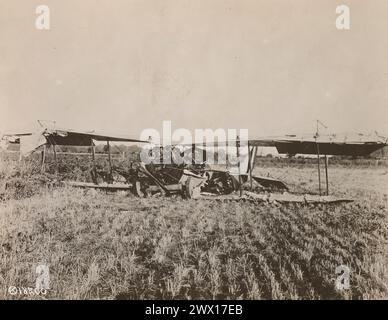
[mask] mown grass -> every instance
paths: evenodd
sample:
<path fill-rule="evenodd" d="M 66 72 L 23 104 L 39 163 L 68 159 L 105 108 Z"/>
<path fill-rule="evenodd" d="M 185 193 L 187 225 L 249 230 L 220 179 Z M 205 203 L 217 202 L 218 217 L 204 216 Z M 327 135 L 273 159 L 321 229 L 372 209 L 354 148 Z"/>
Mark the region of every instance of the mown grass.
<path fill-rule="evenodd" d="M 139 199 L 123 193 L 108 194 L 101 192 L 52 187 L 42 189 L 31 197 L 20 199 L 10 198 L 0 203 L 0 298 L 7 299 L 23 298 L 74 299 L 205 299 L 377 299 L 387 297 L 388 272 L 387 245 L 388 238 L 386 202 L 387 189 L 373 188 L 373 181 L 383 184 L 386 178 L 383 169 L 367 172 L 364 176 L 370 178 L 364 188 L 360 187 L 364 170 L 335 169 L 342 174 L 342 194 L 359 196 L 355 203 L 335 206 L 289 205 L 243 202 L 225 202 L 202 200 L 183 200 L 179 198 L 157 198 Z M 50 266 L 50 290 L 46 296 L 8 295 L 8 286 L 34 287 L 36 275 L 33 268 L 42 262 Z M 298 181 L 307 181 L 306 188 L 314 188 L 316 180 L 309 181 L 308 171 L 304 173 L 286 167 L 283 172 L 277 168 L 272 173 L 285 174 L 287 182 L 294 188 Z M 335 268 L 341 264 L 350 267 L 350 290 L 335 290 Z"/>

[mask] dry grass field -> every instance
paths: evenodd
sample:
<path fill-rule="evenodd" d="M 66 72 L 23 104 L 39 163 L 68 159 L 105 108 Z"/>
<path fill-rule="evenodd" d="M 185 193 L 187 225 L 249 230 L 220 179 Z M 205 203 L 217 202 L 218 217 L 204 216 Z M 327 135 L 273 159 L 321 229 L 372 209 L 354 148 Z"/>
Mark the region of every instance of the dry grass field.
<path fill-rule="evenodd" d="M 17 191 L 8 196 L 6 189 L 0 201 L 0 299 L 265 299 L 379 299 L 388 297 L 388 167 L 330 167 L 330 191 L 337 195 L 355 198 L 355 203 L 336 205 L 287 205 L 244 202 L 226 202 L 155 197 L 144 199 L 137 198 L 124 192 L 112 193 L 47 186 L 20 169 L 11 168 L 10 163 L 3 163 L 0 169 L 1 188 L 10 176 L 8 172 L 18 170 L 19 183 L 32 179 L 34 186 L 33 190 L 21 189 L 26 196 L 17 197 Z M 283 179 L 294 192 L 317 192 L 317 176 L 315 168 L 283 167 L 258 167 L 255 173 Z M 40 263 L 46 263 L 50 269 L 50 289 L 45 296 L 9 295 L 8 286 L 34 287 L 36 275 L 33 267 Z M 335 290 L 336 268 L 339 264 L 350 267 L 350 289 L 341 291 Z"/>

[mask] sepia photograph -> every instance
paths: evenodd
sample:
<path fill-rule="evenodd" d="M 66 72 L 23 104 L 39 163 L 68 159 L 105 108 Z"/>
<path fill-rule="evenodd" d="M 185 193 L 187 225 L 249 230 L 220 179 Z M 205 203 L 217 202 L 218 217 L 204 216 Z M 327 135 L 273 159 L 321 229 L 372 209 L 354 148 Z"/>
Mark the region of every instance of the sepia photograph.
<path fill-rule="evenodd" d="M 149 319 L 223 315 L 239 318 L 248 314 L 247 300 L 387 300 L 388 292 L 388 2 L 384 0 L 114 0 L 0 0 L 0 300 L 115 300 L 142 301 L 140 314 Z"/>

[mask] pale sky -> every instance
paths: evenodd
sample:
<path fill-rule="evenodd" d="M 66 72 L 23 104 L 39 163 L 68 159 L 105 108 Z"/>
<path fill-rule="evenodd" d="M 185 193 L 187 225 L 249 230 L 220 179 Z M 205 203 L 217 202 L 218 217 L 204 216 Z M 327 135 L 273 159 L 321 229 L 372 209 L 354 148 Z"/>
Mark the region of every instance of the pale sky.
<path fill-rule="evenodd" d="M 37 119 L 56 120 L 61 126 L 77 129 L 89 129 L 132 134 L 137 138 L 143 128 L 161 129 L 163 120 L 171 120 L 174 128 L 241 128 L 248 129 L 250 137 L 288 133 L 311 132 L 315 131 L 315 120 L 319 119 L 334 132 L 376 130 L 388 133 L 388 1 L 384 0 L 313 0 L 65 0 L 0 0 L 0 130 L 24 128 Z M 35 25 L 35 7 L 44 3 L 50 7 L 51 30 L 36 30 Z M 350 8 L 351 30 L 336 30 L 336 5 L 347 4 Z"/>

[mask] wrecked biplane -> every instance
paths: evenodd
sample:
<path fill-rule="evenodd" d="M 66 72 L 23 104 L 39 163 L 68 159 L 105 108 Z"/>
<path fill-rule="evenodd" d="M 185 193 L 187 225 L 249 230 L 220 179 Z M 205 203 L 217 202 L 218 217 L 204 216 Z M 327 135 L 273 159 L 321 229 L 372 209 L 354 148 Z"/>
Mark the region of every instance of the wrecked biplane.
<path fill-rule="evenodd" d="M 347 201 L 347 199 L 340 199 L 329 197 L 329 191 L 327 155 L 345 155 L 356 156 L 367 155 L 387 145 L 387 140 L 379 135 L 357 135 L 353 137 L 336 135 L 324 135 L 296 136 L 292 135 L 251 139 L 245 141 L 237 139 L 203 145 L 203 143 L 182 146 L 191 149 L 193 158 L 191 163 L 165 163 L 162 155 L 167 146 L 161 146 L 155 147 L 160 149 L 158 161 L 146 163 L 140 161 L 132 163 L 128 168 L 118 167 L 112 164 L 110 142 L 132 142 L 147 145 L 151 142 L 123 136 L 99 134 L 93 131 L 89 132 L 43 127 L 37 133 L 27 133 L 5 134 L 2 138 L 20 142 L 20 153 L 25 155 L 42 146 L 42 163 L 45 162 L 46 147 L 52 147 L 54 152 L 54 160 L 57 161 L 56 145 L 86 146 L 91 148 L 91 159 L 93 163 L 93 168 L 90 173 L 93 183 L 69 181 L 62 182 L 75 187 L 92 188 L 98 188 L 108 190 L 131 190 L 136 196 L 143 197 L 158 193 L 168 196 L 177 194 L 185 198 L 198 198 L 202 197 L 236 195 L 241 198 L 244 194 L 252 198 L 264 200 L 270 199 L 280 202 L 331 202 Z M 293 154 L 317 154 L 318 162 L 319 196 L 310 195 L 309 197 L 289 194 L 287 185 L 282 181 L 268 177 L 257 176 L 253 174 L 258 147 L 276 147 L 279 153 Z M 237 166 L 229 168 L 211 165 L 206 160 L 206 148 L 224 146 L 227 150 L 230 145 L 236 146 L 235 151 L 238 159 Z M 100 172 L 96 169 L 95 154 L 95 148 L 96 142 L 107 142 L 109 172 Z M 323 197 L 321 188 L 320 155 L 325 157 L 325 163 L 326 191 Z M 248 149 L 243 162 L 239 151 L 243 147 Z M 125 179 L 125 183 L 114 181 L 114 174 L 121 176 Z M 201 152 L 203 156 L 198 162 L 196 155 Z M 171 154 L 177 146 L 169 146 Z M 97 177 L 102 178 L 103 182 L 99 182 Z M 256 192 L 252 192 L 254 183 Z M 263 196 L 262 190 L 266 192 Z"/>

